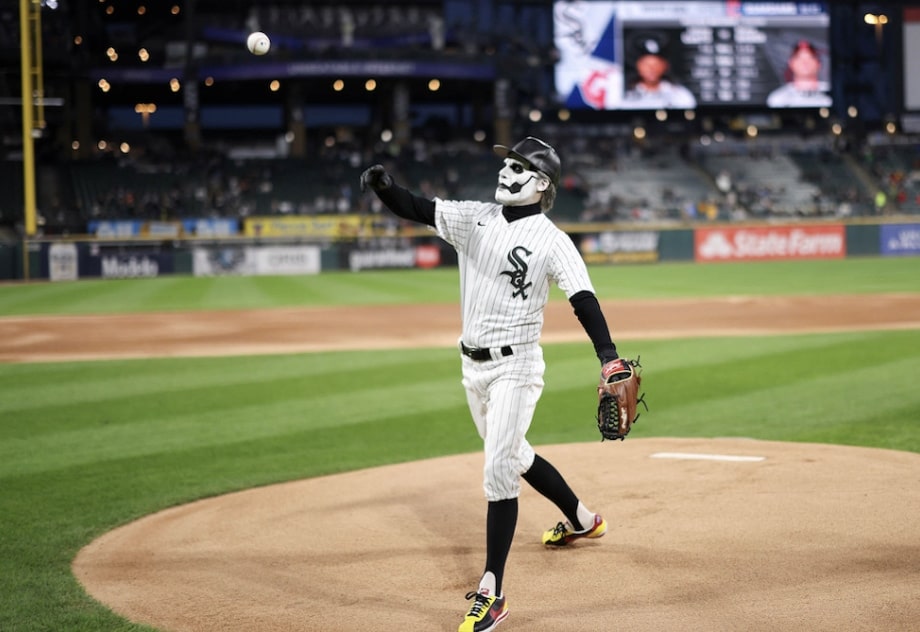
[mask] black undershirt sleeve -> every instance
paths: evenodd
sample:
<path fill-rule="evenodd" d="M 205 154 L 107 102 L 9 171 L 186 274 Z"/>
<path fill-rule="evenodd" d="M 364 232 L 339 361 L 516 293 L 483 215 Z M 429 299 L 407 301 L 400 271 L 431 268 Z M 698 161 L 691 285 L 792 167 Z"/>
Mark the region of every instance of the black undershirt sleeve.
<path fill-rule="evenodd" d="M 606 320 L 595 295 L 589 291 L 585 290 L 575 293 L 569 300 L 574 310 L 576 316 L 586 331 L 594 346 L 598 358 L 602 364 L 615 359 L 619 357 L 610 335 Z"/>
<path fill-rule="evenodd" d="M 431 200 L 413 194 L 406 189 L 394 183 L 389 188 L 376 192 L 379 199 L 396 215 L 402 218 L 435 227 L 435 203 Z"/>

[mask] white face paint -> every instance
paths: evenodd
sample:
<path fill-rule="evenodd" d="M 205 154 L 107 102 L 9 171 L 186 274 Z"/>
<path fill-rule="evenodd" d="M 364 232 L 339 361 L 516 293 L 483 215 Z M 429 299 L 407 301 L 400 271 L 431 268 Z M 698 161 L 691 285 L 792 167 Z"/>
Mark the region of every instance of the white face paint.
<path fill-rule="evenodd" d="M 521 206 L 535 203 L 540 200 L 549 183 L 545 176 L 538 172 L 529 170 L 519 161 L 509 157 L 504 159 L 504 165 L 498 175 L 498 184 L 495 194 L 495 199 L 498 203 L 508 206 Z"/>

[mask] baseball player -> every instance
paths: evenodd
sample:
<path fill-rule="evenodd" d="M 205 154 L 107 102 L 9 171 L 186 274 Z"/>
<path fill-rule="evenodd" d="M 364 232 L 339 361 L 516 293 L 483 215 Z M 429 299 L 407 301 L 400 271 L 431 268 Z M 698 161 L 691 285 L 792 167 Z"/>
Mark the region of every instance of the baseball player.
<path fill-rule="evenodd" d="M 768 107 L 825 107 L 831 105 L 832 99 L 829 93 L 830 87 L 829 82 L 821 79 L 821 57 L 815 46 L 807 40 L 801 40 L 796 43 L 787 62 L 785 73 L 787 83 L 771 92 L 766 100 Z"/>
<path fill-rule="evenodd" d="M 541 536 L 545 546 L 563 546 L 577 539 L 602 537 L 608 528 L 604 519 L 581 502 L 554 466 L 534 452 L 526 437 L 543 385 L 545 365 L 539 340 L 551 281 L 563 290 L 592 343 L 602 364 L 618 357 L 584 262 L 571 239 L 543 214 L 553 207 L 562 166 L 555 150 L 543 141 L 530 136 L 510 148 L 496 144 L 494 152 L 505 160 L 498 174 L 495 202 L 430 200 L 416 195 L 396 184 L 381 164 L 369 167 L 360 177 L 362 191 L 370 188 L 395 215 L 434 227 L 438 235 L 458 251 L 463 332 L 458 344 L 462 365 L 462 379 L 473 420 L 484 445 L 483 487 L 487 501 L 485 566 L 477 590 L 465 596 L 473 601 L 458 632 L 487 632 L 493 630 L 509 613 L 501 581 L 516 527 L 521 478 L 557 506 L 566 518 Z"/>
<path fill-rule="evenodd" d="M 636 78 L 624 95 L 622 107 L 626 108 L 647 109 L 670 108 L 692 109 L 697 106 L 696 98 L 689 89 L 676 83 L 667 76 L 671 68 L 671 62 L 664 56 L 667 39 L 664 35 L 652 33 L 640 33 L 633 45 L 638 55 L 635 62 L 635 70 Z"/>

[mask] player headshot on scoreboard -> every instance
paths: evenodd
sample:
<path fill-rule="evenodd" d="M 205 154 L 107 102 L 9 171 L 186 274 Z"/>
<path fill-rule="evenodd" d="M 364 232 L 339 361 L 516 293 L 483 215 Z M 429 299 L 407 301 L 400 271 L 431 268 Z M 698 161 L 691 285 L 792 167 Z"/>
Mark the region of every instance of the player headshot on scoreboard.
<path fill-rule="evenodd" d="M 667 52 L 668 37 L 664 33 L 654 32 L 640 32 L 633 37 L 630 48 L 634 60 L 631 70 L 631 78 L 627 85 L 622 107 L 633 109 L 691 109 L 697 106 L 696 98 L 691 91 L 677 82 L 671 74 L 671 64 Z"/>
<path fill-rule="evenodd" d="M 815 46 L 807 40 L 799 40 L 794 46 L 788 59 L 784 72 L 785 84 L 774 90 L 767 96 L 767 106 L 777 108 L 800 107 L 825 107 L 831 105 L 832 100 L 829 94 L 830 87 L 828 82 L 821 78 L 822 65 L 821 56 Z"/>

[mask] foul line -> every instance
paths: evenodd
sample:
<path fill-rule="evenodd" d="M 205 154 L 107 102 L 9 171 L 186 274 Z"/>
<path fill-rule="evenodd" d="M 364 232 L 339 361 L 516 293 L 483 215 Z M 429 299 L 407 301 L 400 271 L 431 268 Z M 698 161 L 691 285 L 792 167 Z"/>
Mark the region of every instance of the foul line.
<path fill-rule="evenodd" d="M 765 460 L 766 457 L 760 456 L 748 456 L 730 455 L 710 454 L 690 453 L 668 452 L 660 452 L 651 454 L 651 458 L 665 458 L 674 459 L 697 460 L 727 461 L 734 462 L 757 462 Z"/>

